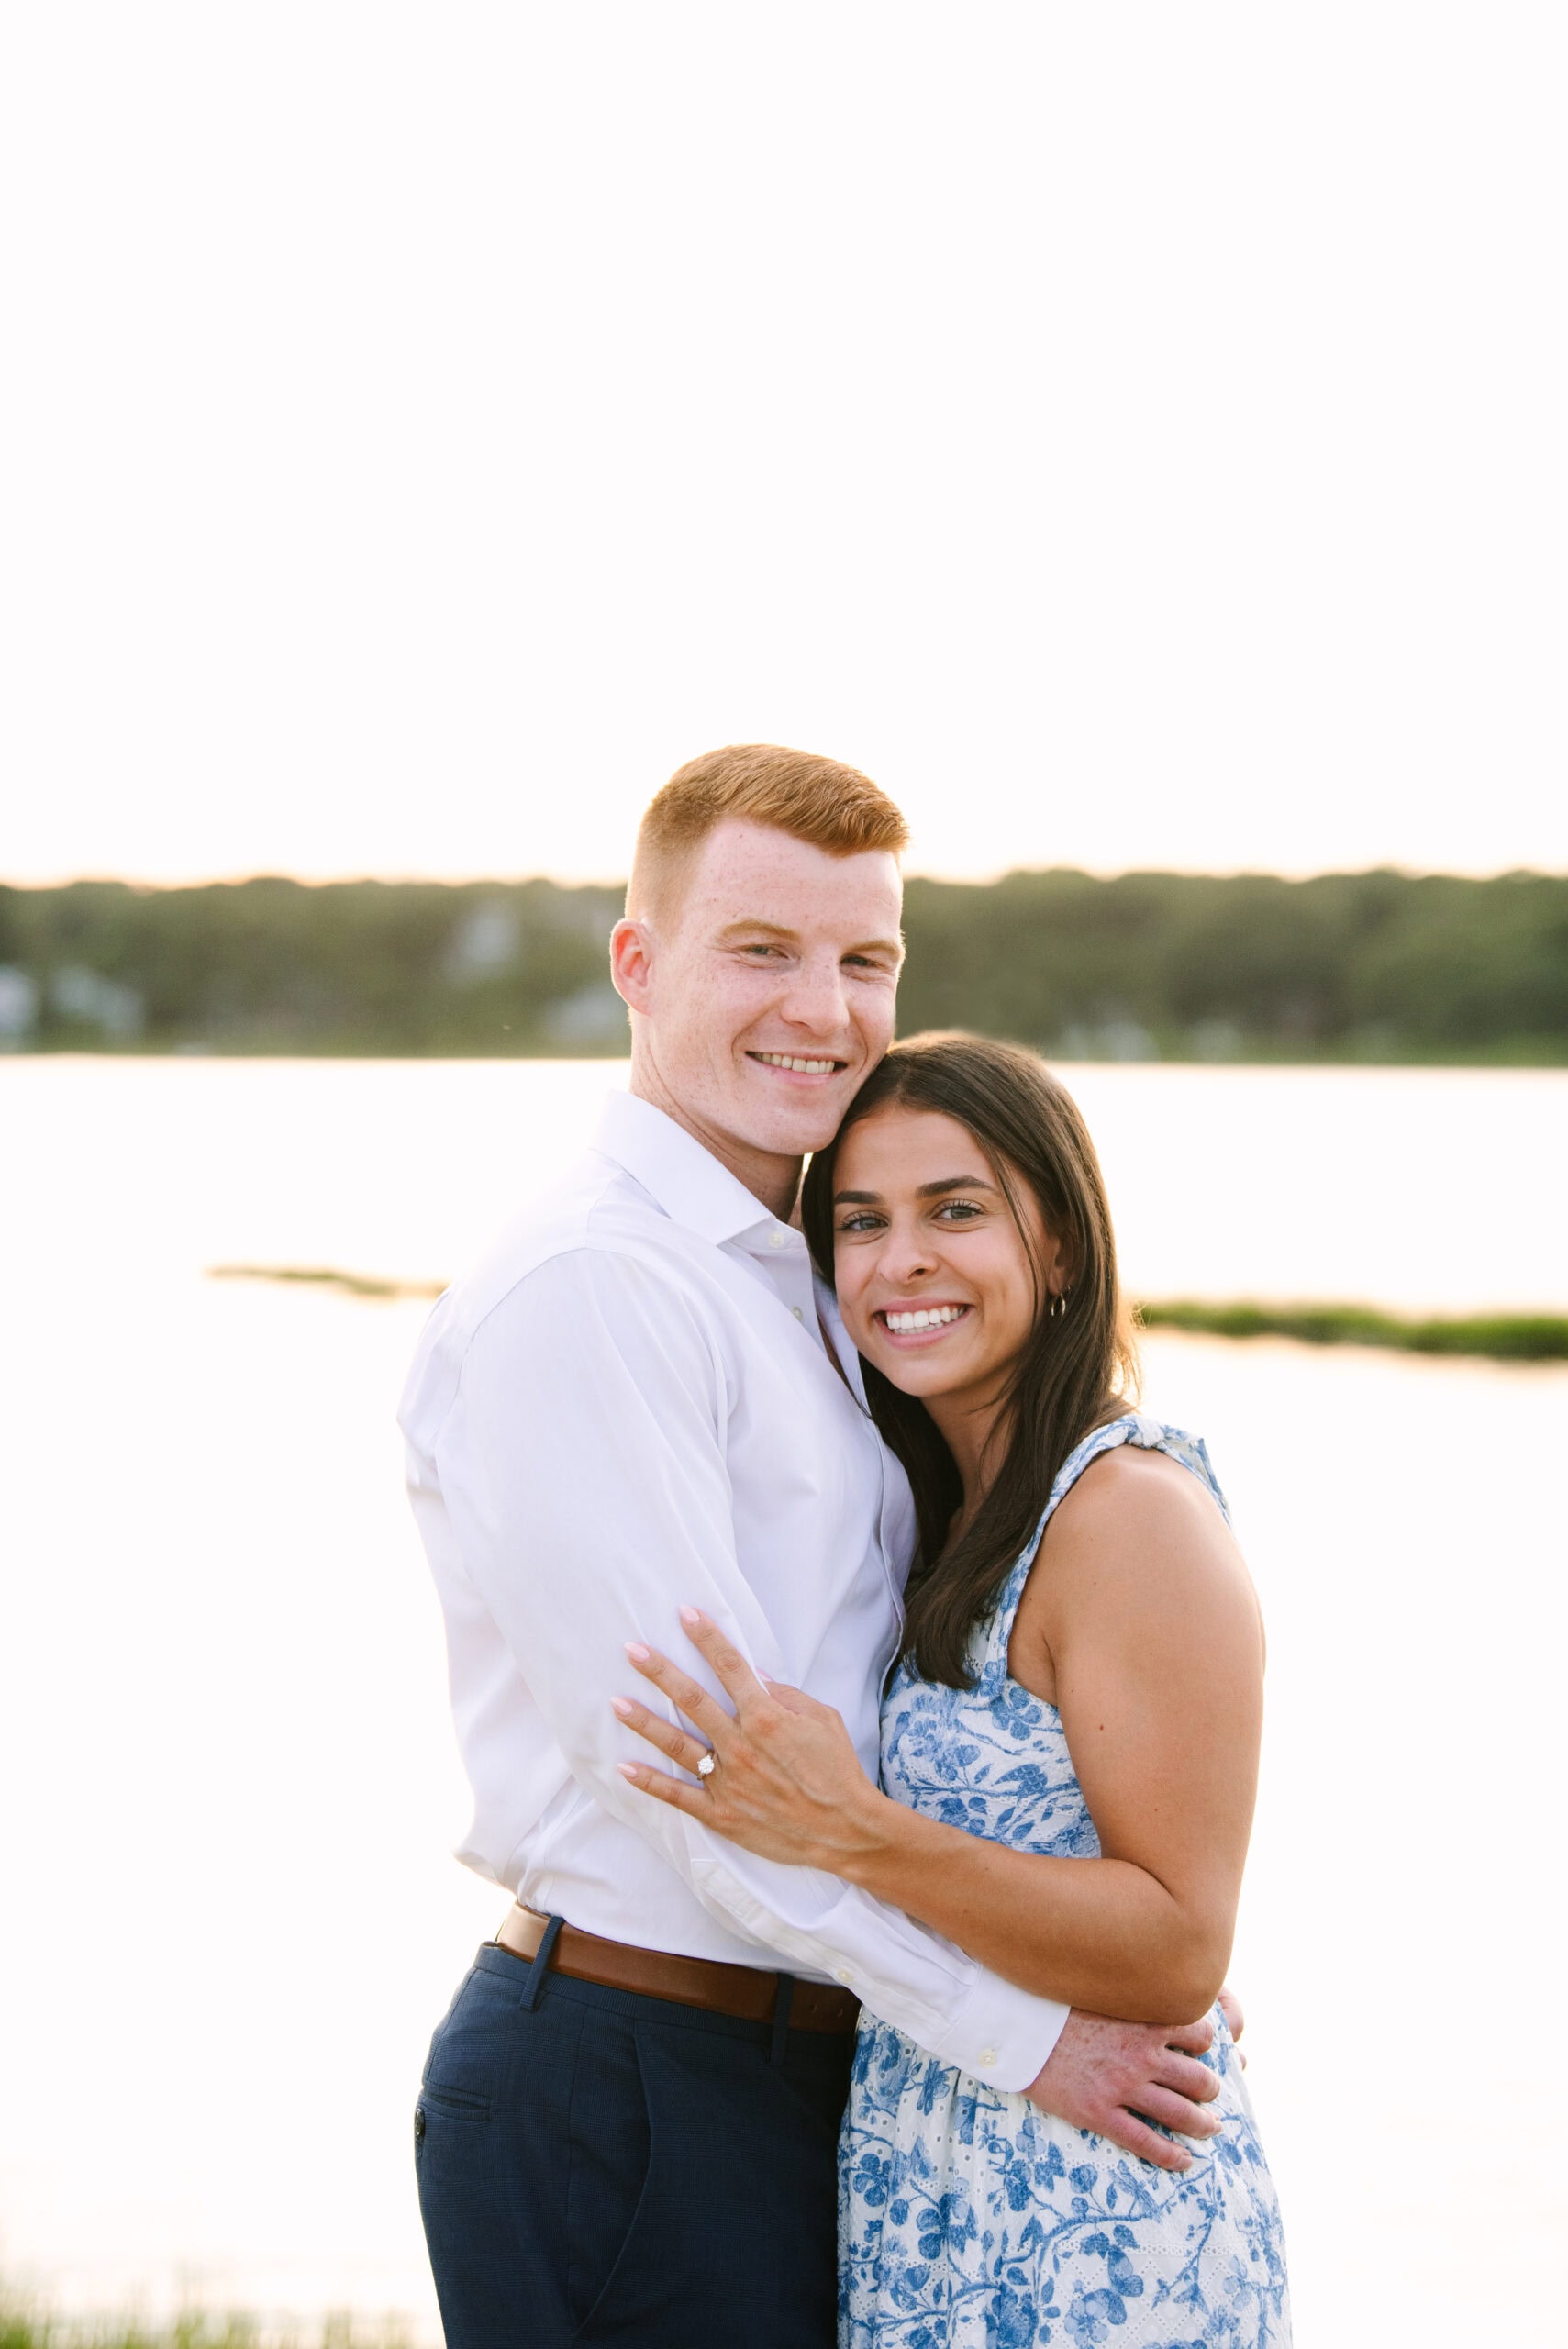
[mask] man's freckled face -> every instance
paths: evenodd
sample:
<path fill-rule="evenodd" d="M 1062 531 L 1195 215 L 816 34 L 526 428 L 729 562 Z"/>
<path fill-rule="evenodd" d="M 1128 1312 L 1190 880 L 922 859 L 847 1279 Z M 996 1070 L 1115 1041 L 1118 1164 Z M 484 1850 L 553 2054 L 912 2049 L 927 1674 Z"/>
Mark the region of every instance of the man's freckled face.
<path fill-rule="evenodd" d="M 650 1043 L 662 1082 L 703 1128 L 786 1159 L 819 1148 L 832 1136 L 849 1102 L 892 1041 L 900 952 L 901 881 L 895 857 L 882 851 L 837 857 L 771 827 L 733 820 L 719 825 L 704 844 L 672 914 L 656 924 Z"/>

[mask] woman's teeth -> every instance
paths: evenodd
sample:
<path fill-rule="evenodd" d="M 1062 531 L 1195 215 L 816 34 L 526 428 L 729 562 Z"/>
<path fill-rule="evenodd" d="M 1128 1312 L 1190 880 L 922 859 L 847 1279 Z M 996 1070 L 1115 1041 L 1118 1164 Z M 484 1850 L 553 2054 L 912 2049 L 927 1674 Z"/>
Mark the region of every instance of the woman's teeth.
<path fill-rule="evenodd" d="M 756 1052 L 752 1056 L 764 1063 L 803 1074 L 826 1074 L 833 1073 L 840 1063 L 833 1059 L 811 1059 L 794 1057 L 773 1052 Z"/>
<path fill-rule="evenodd" d="M 968 1310 L 967 1306 L 942 1306 L 932 1308 L 904 1312 L 886 1312 L 881 1317 L 891 1332 L 910 1333 L 949 1324 L 962 1318 Z"/>

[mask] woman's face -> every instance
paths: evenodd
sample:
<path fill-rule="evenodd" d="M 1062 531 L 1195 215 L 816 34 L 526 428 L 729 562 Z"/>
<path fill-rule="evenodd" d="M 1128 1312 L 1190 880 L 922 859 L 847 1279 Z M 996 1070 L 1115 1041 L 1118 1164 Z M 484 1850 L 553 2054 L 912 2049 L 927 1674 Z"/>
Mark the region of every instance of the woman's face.
<path fill-rule="evenodd" d="M 1060 1293 L 1067 1278 L 1065 1260 L 1028 1186 L 1008 1169 L 1029 1238 L 1021 1231 L 986 1157 L 966 1127 L 943 1114 L 894 1104 L 856 1121 L 838 1151 L 834 1180 L 834 1282 L 846 1325 L 860 1352 L 905 1392 L 926 1398 L 973 1390 L 976 1403 L 989 1398 L 1014 1365 L 1051 1294 Z"/>

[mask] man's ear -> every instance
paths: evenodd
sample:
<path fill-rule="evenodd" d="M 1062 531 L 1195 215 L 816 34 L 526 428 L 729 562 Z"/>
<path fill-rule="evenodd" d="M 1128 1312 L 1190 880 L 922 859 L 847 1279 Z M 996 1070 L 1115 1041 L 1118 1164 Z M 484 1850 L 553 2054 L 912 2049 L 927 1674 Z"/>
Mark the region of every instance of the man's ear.
<path fill-rule="evenodd" d="M 647 923 L 628 918 L 618 921 L 612 931 L 609 944 L 611 981 L 630 1009 L 644 1014 L 651 1008 L 653 939 Z"/>

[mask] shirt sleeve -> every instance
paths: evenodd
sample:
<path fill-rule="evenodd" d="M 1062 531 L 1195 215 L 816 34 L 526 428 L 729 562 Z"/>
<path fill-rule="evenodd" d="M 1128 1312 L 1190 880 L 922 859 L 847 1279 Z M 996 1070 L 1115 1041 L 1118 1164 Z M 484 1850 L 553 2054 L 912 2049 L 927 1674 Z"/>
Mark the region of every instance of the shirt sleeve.
<path fill-rule="evenodd" d="M 729 1406 L 727 1367 L 681 1286 L 634 1256 L 594 1245 L 554 1257 L 528 1275 L 489 1314 L 469 1343 L 455 1398 L 435 1442 L 442 1495 L 469 1573 L 509 1647 L 574 1777 L 603 1808 L 656 1848 L 711 1911 L 795 1965 L 833 1976 L 931 2054 L 1005 2090 L 1027 2087 L 1046 2063 L 1069 2009 L 1011 1985 L 927 1928 L 828 1874 L 762 1860 L 630 1787 L 615 1767 L 618 1759 L 647 1759 L 647 1748 L 612 1714 L 610 1698 L 628 1685 L 625 1641 L 639 1636 L 680 1655 L 679 1605 L 702 1605 L 761 1668 L 784 1677 L 772 1629 L 737 1560 L 723 1439 Z M 719 1693 L 699 1657 L 682 1660 Z"/>

